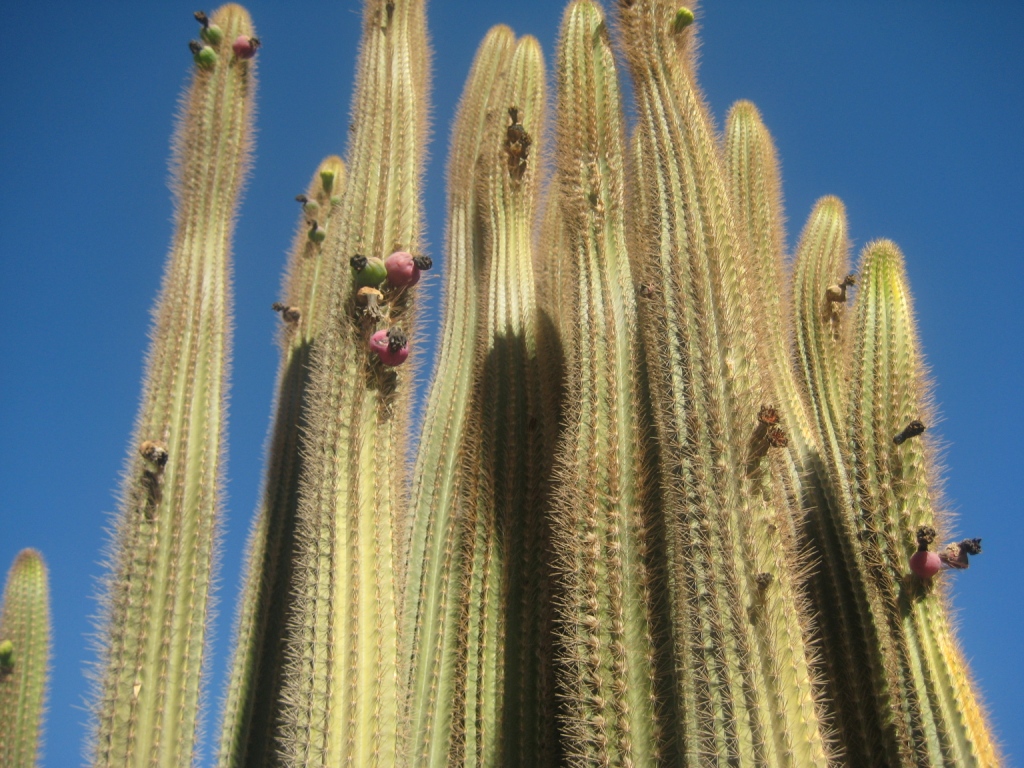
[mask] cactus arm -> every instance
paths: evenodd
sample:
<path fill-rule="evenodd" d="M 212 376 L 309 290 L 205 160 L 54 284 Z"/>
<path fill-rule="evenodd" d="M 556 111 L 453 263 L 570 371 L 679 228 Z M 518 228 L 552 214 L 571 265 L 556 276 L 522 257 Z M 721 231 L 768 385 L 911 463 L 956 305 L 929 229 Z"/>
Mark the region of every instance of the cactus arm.
<path fill-rule="evenodd" d="M 958 651 L 946 610 L 942 584 L 925 583 L 907 573 L 907 563 L 915 548 L 914 533 L 919 525 L 936 525 L 936 499 L 927 437 L 894 444 L 893 435 L 914 418 L 932 422 L 929 386 L 924 373 L 902 255 L 893 243 L 882 240 L 867 244 L 862 255 L 862 287 L 857 300 L 847 427 L 852 466 L 850 474 L 857 502 L 859 535 L 865 543 L 867 572 L 883 599 L 884 617 L 894 639 L 884 658 L 895 684 L 891 685 L 891 714 L 901 739 L 900 752 L 904 764 L 944 766 L 997 765 L 998 757 L 981 704 L 973 692 L 965 662 Z"/>
<path fill-rule="evenodd" d="M 410 519 L 408 580 L 403 605 L 402 658 L 408 682 L 407 700 L 409 728 L 403 747 L 411 764 L 443 765 L 447 762 L 458 668 L 451 660 L 458 655 L 460 596 L 460 559 L 457 489 L 463 465 L 468 462 L 465 422 L 474 379 L 478 283 L 485 263 L 478 207 L 478 158 L 494 116 L 502 114 L 498 86 L 511 58 L 515 38 L 508 27 L 498 26 L 490 30 L 477 53 L 456 118 L 449 164 L 449 192 L 445 290 L 439 357 L 427 401 L 415 471 Z"/>
<path fill-rule="evenodd" d="M 229 339 L 229 253 L 235 208 L 248 163 L 255 72 L 252 62 L 237 59 L 223 40 L 212 68 L 197 67 L 175 137 L 177 225 L 155 318 L 143 395 L 122 492 L 121 512 L 115 530 L 105 601 L 105 620 L 94 704 L 93 759 L 96 765 L 189 765 L 197 733 L 199 692 L 220 485 Z M 254 33 L 246 10 L 229 4 L 214 13 L 213 22 L 225 30 L 225 40 Z M 140 450 L 166 450 L 158 463 L 140 456 Z"/>
<path fill-rule="evenodd" d="M 49 592 L 46 564 L 39 552 L 26 548 L 17 555 L 8 574 L 0 607 L 0 765 L 16 768 L 30 768 L 36 765 L 42 735 L 51 640 L 50 635 Z"/>
<path fill-rule="evenodd" d="M 759 406 L 770 393 L 770 375 L 756 368 L 752 311 L 746 293 L 742 248 L 737 238 L 718 150 L 705 105 L 694 80 L 691 30 L 678 31 L 676 8 L 663 1 L 641 0 L 619 4 L 626 56 L 636 84 L 643 178 L 636 179 L 653 210 L 642 212 L 635 251 L 642 282 L 657 285 L 658 292 L 642 311 L 661 450 L 662 487 L 668 516 L 679 693 L 686 760 L 696 763 L 706 754 L 743 764 L 822 765 L 828 758 L 814 698 L 806 613 L 801 610 L 790 561 L 795 547 L 786 538 L 790 517 L 773 468 L 766 487 L 745 478 L 743 447 Z"/>
<path fill-rule="evenodd" d="M 854 527 L 851 489 L 844 451 L 846 430 L 843 421 L 847 385 L 847 302 L 829 301 L 827 291 L 849 274 L 847 225 L 844 206 L 838 198 L 828 196 L 818 200 L 802 232 L 793 267 L 793 309 L 795 332 L 795 370 L 806 399 L 808 415 L 812 422 L 810 466 L 821 483 L 821 496 L 808 517 L 811 540 L 822 564 L 812 578 L 819 591 L 817 597 L 824 655 L 837 716 L 836 724 L 848 761 L 875 765 L 889 760 L 897 745 L 877 702 L 885 695 L 885 680 L 880 647 L 886 636 L 873 620 L 877 596 L 862 570 L 863 554 Z"/>
<path fill-rule="evenodd" d="M 658 684 L 660 647 L 655 640 L 657 600 L 652 565 L 651 515 L 653 463 L 645 425 L 647 405 L 634 284 L 626 250 L 624 198 L 625 142 L 616 68 L 602 12 L 591 0 L 571 2 L 563 18 L 558 64 L 557 175 L 550 205 L 559 205 L 569 242 L 560 267 L 565 317 L 562 330 L 566 352 L 565 432 L 556 455 L 557 486 L 554 513 L 554 548 L 563 589 L 558 614 L 563 657 L 560 662 L 567 756 L 572 764 L 657 764 L 664 759 L 662 740 L 668 717 L 658 702 L 666 688 Z"/>
<path fill-rule="evenodd" d="M 371 356 L 366 345 L 375 321 L 356 311 L 351 273 L 344 265 L 332 280 L 329 303 L 330 324 L 314 343 L 310 418 L 300 495 L 296 609 L 288 643 L 288 667 L 282 695 L 285 705 L 280 742 L 287 763 L 395 765 L 399 723 L 397 602 L 403 567 L 397 549 L 404 522 L 405 457 L 410 393 L 407 369 L 387 369 Z M 418 252 L 421 245 L 420 181 L 423 169 L 426 129 L 428 56 L 423 3 L 419 0 L 368 0 L 364 7 L 364 22 L 353 108 L 353 130 L 347 158 L 348 176 L 340 205 L 339 226 L 327 234 L 324 256 L 345 265 L 355 253 L 382 258 L 395 250 Z M 390 323 L 413 331 L 415 290 L 388 291 Z"/>
<path fill-rule="evenodd" d="M 310 217 L 330 232 L 337 224 L 339 206 L 331 204 L 344 187 L 344 165 L 338 156 L 326 157 L 313 176 L 305 197 L 317 205 L 316 217 L 302 212 L 290 256 L 282 294 L 282 352 L 274 426 L 268 444 L 268 464 L 263 497 L 248 545 L 248 559 L 235 635 L 235 647 L 223 712 L 218 764 L 224 768 L 273 763 L 275 759 L 274 730 L 280 707 L 279 697 L 283 671 L 280 650 L 288 623 L 295 551 L 295 530 L 298 487 L 303 462 L 300 450 L 300 432 L 308 422 L 307 395 L 310 373 L 310 347 L 327 323 L 326 296 L 337 262 L 321 257 L 321 246 L 309 238 Z M 296 320 L 286 314 L 293 309 L 300 313 Z M 324 181 L 324 173 L 330 178 L 329 188 Z"/>
<path fill-rule="evenodd" d="M 539 43 L 527 35 L 516 44 L 505 81 L 499 87 L 501 108 L 483 151 L 482 179 L 486 262 L 481 288 L 475 387 L 467 427 L 479 445 L 479 460 L 469 465 L 462 492 L 465 515 L 463 527 L 468 568 L 462 575 L 469 599 L 465 645 L 464 712 L 461 739 L 464 760 L 477 764 L 534 764 L 552 759 L 544 753 L 545 716 L 543 699 L 548 672 L 538 664 L 543 633 L 542 608 L 545 598 L 543 517 L 541 510 L 543 433 L 550 421 L 543 412 L 533 265 L 532 232 L 540 188 L 539 158 L 544 117 L 544 69 Z M 526 156 L 509 139 L 509 108 L 516 107 L 519 122 L 532 141 Z"/>

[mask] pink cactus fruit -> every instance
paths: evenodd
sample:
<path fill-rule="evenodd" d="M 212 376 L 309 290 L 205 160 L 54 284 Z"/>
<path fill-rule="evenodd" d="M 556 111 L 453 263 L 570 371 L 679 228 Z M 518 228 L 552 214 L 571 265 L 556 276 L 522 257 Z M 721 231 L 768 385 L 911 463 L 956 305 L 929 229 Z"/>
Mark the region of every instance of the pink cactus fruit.
<path fill-rule="evenodd" d="M 386 330 L 382 329 L 375 332 L 371 337 L 369 344 L 370 351 L 375 352 L 383 364 L 392 367 L 400 365 L 405 362 L 409 354 L 408 339 L 398 327 Z"/>
<path fill-rule="evenodd" d="M 235 40 L 232 46 L 235 56 L 240 59 L 250 59 L 254 57 L 257 50 L 261 44 L 259 38 L 239 35 Z"/>
<path fill-rule="evenodd" d="M 395 287 L 408 287 L 416 284 L 419 280 L 421 271 L 429 269 L 432 265 L 432 260 L 426 256 L 413 256 L 410 252 L 398 251 L 387 257 L 384 262 L 387 272 L 387 279 L 389 284 Z"/>
<path fill-rule="evenodd" d="M 936 539 L 937 532 L 930 526 L 921 526 L 917 529 L 916 536 L 919 550 L 911 556 L 909 563 L 910 569 L 913 574 L 924 580 L 932 579 L 942 568 L 942 560 L 938 554 L 929 550 L 929 545 Z"/>

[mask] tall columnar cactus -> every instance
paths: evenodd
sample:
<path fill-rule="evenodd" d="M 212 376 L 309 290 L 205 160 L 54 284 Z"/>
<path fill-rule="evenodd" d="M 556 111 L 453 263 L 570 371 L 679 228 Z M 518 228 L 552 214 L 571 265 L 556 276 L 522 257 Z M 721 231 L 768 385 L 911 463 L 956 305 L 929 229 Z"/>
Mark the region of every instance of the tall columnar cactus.
<path fill-rule="evenodd" d="M 945 614 L 943 584 L 908 573 L 908 564 L 916 549 L 927 546 L 942 522 L 934 508 L 940 503 L 932 475 L 931 448 L 927 437 L 916 437 L 933 420 L 929 389 L 922 362 L 902 254 L 892 242 L 881 240 L 867 244 L 862 255 L 852 351 L 847 428 L 849 473 L 856 504 L 856 527 L 864 548 L 864 567 L 872 588 L 877 591 L 883 612 L 874 617 L 892 636 L 891 646 L 883 646 L 885 671 L 889 686 L 889 724 L 898 738 L 899 760 L 904 765 L 951 766 L 995 765 L 997 757 L 984 714 L 971 689 L 969 675 Z M 945 554 L 950 566 L 965 567 L 968 559 L 959 547 L 970 548 L 970 541 Z"/>
<path fill-rule="evenodd" d="M 302 433 L 310 424 L 308 388 L 311 376 L 311 347 L 330 320 L 327 299 L 335 271 L 348 266 L 324 256 L 316 233 L 337 228 L 341 193 L 345 183 L 345 169 L 340 157 L 326 157 L 314 174 L 306 193 L 298 198 L 302 208 L 280 301 L 272 306 L 281 316 L 282 359 L 279 372 L 276 411 L 268 452 L 268 465 L 262 504 L 249 541 L 248 564 L 239 611 L 234 657 L 222 718 L 219 764 L 223 766 L 252 766 L 276 763 L 274 735 L 284 669 L 282 650 L 292 613 L 291 600 L 296 552 L 296 530 L 299 484 L 304 462 L 300 447 Z"/>
<path fill-rule="evenodd" d="M 264 494 L 252 535 L 219 747 L 220 766 L 664 765 L 707 766 L 990 766 L 999 759 L 949 622 L 944 569 L 964 569 L 981 541 L 935 544 L 942 526 L 927 426 L 933 421 L 901 255 L 887 240 L 866 247 L 859 279 L 846 274 L 849 245 L 844 206 L 831 196 L 817 202 L 787 276 L 779 167 L 771 137 L 752 103 L 736 103 L 719 138 L 694 76 L 694 12 L 663 0 L 617 0 L 617 30 L 636 93 L 636 132 L 627 138 L 609 29 L 596 0 L 570 0 L 560 38 L 553 178 L 543 171 L 544 67 L 538 41 L 495 26 L 480 47 L 462 99 L 452 144 L 441 345 L 411 480 L 406 465 L 412 365 L 402 366 L 416 333 L 416 281 L 424 268 L 420 185 L 426 149 L 428 62 L 423 0 L 366 0 L 348 166 L 334 156 L 323 161 L 306 194 L 281 303 L 282 361 Z M 112 551 L 92 750 L 94 765 L 182 766 L 192 763 L 216 518 L 228 340 L 228 242 L 248 152 L 254 55 L 259 44 L 244 9 L 229 5 L 207 18 L 192 49 L 196 74 L 176 139 L 178 226 L 163 286 Z M 41 680 L 46 644 L 20 635 L 12 595 L 45 590 L 8 587 L 0 633 L 0 749 L 35 749 L 35 724 L 9 731 L 12 685 Z M 10 579 L 42 576 L 41 560 L 23 553 Z"/>
<path fill-rule="evenodd" d="M 183 107 L 175 139 L 176 229 L 156 310 L 140 412 L 130 447 L 111 553 L 95 695 L 92 758 L 95 765 L 190 765 L 198 723 L 199 693 L 220 489 L 229 348 L 230 246 L 236 205 L 248 165 L 255 71 L 248 52 L 235 53 L 230 41 L 254 37 L 249 14 L 238 5 L 225 5 L 208 22 L 223 32 L 217 45 L 193 43 L 195 73 Z"/>
<path fill-rule="evenodd" d="M 415 765 L 486 764 L 547 764 L 553 760 L 552 684 L 544 650 L 547 634 L 546 540 L 541 499 L 546 475 L 544 434 L 551 428 L 540 372 L 538 323 L 533 271 L 532 232 L 540 181 L 537 159 L 544 116 L 544 73 L 539 44 L 530 36 L 515 43 L 508 27 L 492 28 L 479 51 L 463 99 L 452 150 L 450 214 L 448 290 L 445 313 L 445 341 L 450 344 L 436 370 L 417 466 L 409 584 L 405 603 L 410 681 L 408 759 Z"/>
<path fill-rule="evenodd" d="M 672 706 L 671 658 L 662 652 L 666 633 L 659 521 L 654 518 L 656 495 L 650 406 L 636 305 L 636 290 L 626 249 L 625 214 L 625 134 L 614 58 L 603 14 L 592 0 L 575 0 L 564 15 L 558 61 L 558 111 L 555 188 L 547 205 L 557 206 L 569 241 L 562 252 L 551 256 L 563 262 L 556 291 L 563 303 L 562 345 L 566 360 L 564 433 L 559 441 L 555 474 L 554 543 L 559 579 L 560 681 L 565 702 L 565 753 L 573 765 L 654 765 L 668 757 L 676 714 Z"/>
<path fill-rule="evenodd" d="M 796 543 L 789 534 L 792 511 L 775 447 L 783 444 L 770 368 L 757 365 L 764 360 L 754 328 L 760 304 L 750 296 L 749 259 L 736 226 L 714 131 L 694 78 L 691 19 L 665 1 L 641 0 L 619 3 L 625 50 L 637 93 L 639 150 L 635 183 L 641 190 L 630 250 L 642 284 L 655 287 L 640 305 L 659 440 L 664 515 L 667 519 L 673 635 L 681 732 L 677 746 L 689 764 L 706 761 L 777 765 L 824 765 L 828 751 L 815 700 L 807 620 L 797 589 Z"/>
<path fill-rule="evenodd" d="M 295 584 L 296 605 L 287 647 L 288 669 L 282 694 L 280 746 L 287 764 L 386 766 L 395 765 L 399 722 L 398 657 L 398 608 L 404 566 L 400 554 L 407 504 L 405 462 L 410 394 L 407 369 L 392 367 L 404 333 L 414 332 L 415 288 L 399 286 L 391 276 L 384 283 L 379 260 L 394 252 L 421 254 L 420 182 L 426 137 L 429 59 L 422 0 L 371 0 L 365 4 L 357 87 L 352 111 L 354 123 L 347 159 L 348 178 L 339 203 L 338 225 L 327 232 L 322 257 L 342 266 L 332 273 L 325 328 L 314 342 L 309 429 L 301 449 L 305 458 L 300 482 L 299 545 Z M 361 288 L 379 291 L 379 306 L 371 307 Z M 370 340 L 384 339 L 379 356 L 370 350 Z"/>
<path fill-rule="evenodd" d="M 46 566 L 40 553 L 32 549 L 25 549 L 18 554 L 8 574 L 0 607 L 0 765 L 10 768 L 30 768 L 36 764 L 41 740 L 51 640 L 50 636 L 49 591 Z"/>

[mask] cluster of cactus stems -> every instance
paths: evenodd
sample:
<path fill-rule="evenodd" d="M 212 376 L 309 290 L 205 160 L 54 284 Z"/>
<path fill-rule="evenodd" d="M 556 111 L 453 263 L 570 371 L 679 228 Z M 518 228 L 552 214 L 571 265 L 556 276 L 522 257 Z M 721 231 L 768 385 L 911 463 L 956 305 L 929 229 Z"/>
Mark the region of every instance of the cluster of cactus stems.
<path fill-rule="evenodd" d="M 46 565 L 39 552 L 26 548 L 18 554 L 8 574 L 0 607 L 0 765 L 15 768 L 26 768 L 36 764 L 40 745 L 51 640 L 50 635 L 49 590 Z"/>
<path fill-rule="evenodd" d="M 596 0 L 572 0 L 564 13 L 550 95 L 539 42 L 498 25 L 482 41 L 465 87 L 452 133 L 439 343 L 414 461 L 407 461 L 417 337 L 417 280 L 426 268 L 421 197 L 428 123 L 429 63 L 424 0 L 366 0 L 348 155 L 324 159 L 299 201 L 302 209 L 280 300 L 281 361 L 263 494 L 250 539 L 217 747 L 218 766 L 248 766 L 995 766 L 1001 758 L 951 625 L 946 571 L 965 569 L 982 547 L 978 538 L 948 543 L 930 426 L 935 418 L 901 252 L 888 240 L 869 242 L 852 272 L 845 209 L 838 198 L 822 197 L 811 212 L 792 259 L 787 258 L 779 164 L 771 136 L 754 104 L 737 101 L 719 134 L 695 77 L 695 10 L 663 0 L 617 0 L 611 25 Z M 187 766 L 194 760 L 220 498 L 230 327 L 230 241 L 250 148 L 258 39 L 245 9 L 228 4 L 209 16 L 199 11 L 191 82 L 175 138 L 176 229 L 154 322 L 142 403 L 128 454 L 104 597 L 89 758 L 97 766 Z M 34 765 L 41 723 L 49 640 L 45 568 L 38 553 L 26 549 L 11 568 L 0 623 L 0 764 Z M 636 117 L 627 127 L 620 83 L 629 74 Z"/>

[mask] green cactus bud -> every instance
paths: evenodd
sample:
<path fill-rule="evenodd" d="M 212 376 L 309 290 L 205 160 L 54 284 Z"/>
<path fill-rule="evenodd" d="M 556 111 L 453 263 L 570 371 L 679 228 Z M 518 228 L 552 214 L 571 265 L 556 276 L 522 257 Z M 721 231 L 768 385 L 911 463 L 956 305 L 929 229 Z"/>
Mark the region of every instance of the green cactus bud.
<path fill-rule="evenodd" d="M 218 57 L 216 51 L 209 45 L 202 46 L 197 43 L 193 42 L 190 45 L 195 63 L 200 67 L 204 69 L 212 69 L 216 64 Z"/>
<path fill-rule="evenodd" d="M 311 242 L 320 245 L 326 240 L 327 234 L 326 229 L 319 224 L 315 219 L 309 221 L 310 227 L 308 231 L 308 237 Z"/>
<path fill-rule="evenodd" d="M 379 287 L 387 278 L 387 271 L 384 260 L 374 257 L 356 256 L 351 257 L 350 262 L 354 282 L 357 287 Z"/>
<path fill-rule="evenodd" d="M 328 194 L 331 194 L 333 190 L 335 178 L 335 172 L 330 169 L 326 169 L 320 172 L 320 178 L 323 191 Z"/>
<path fill-rule="evenodd" d="M 676 33 L 680 33 L 694 22 L 695 18 L 693 11 L 685 7 L 679 7 L 676 11 L 673 23 L 673 28 Z"/>

